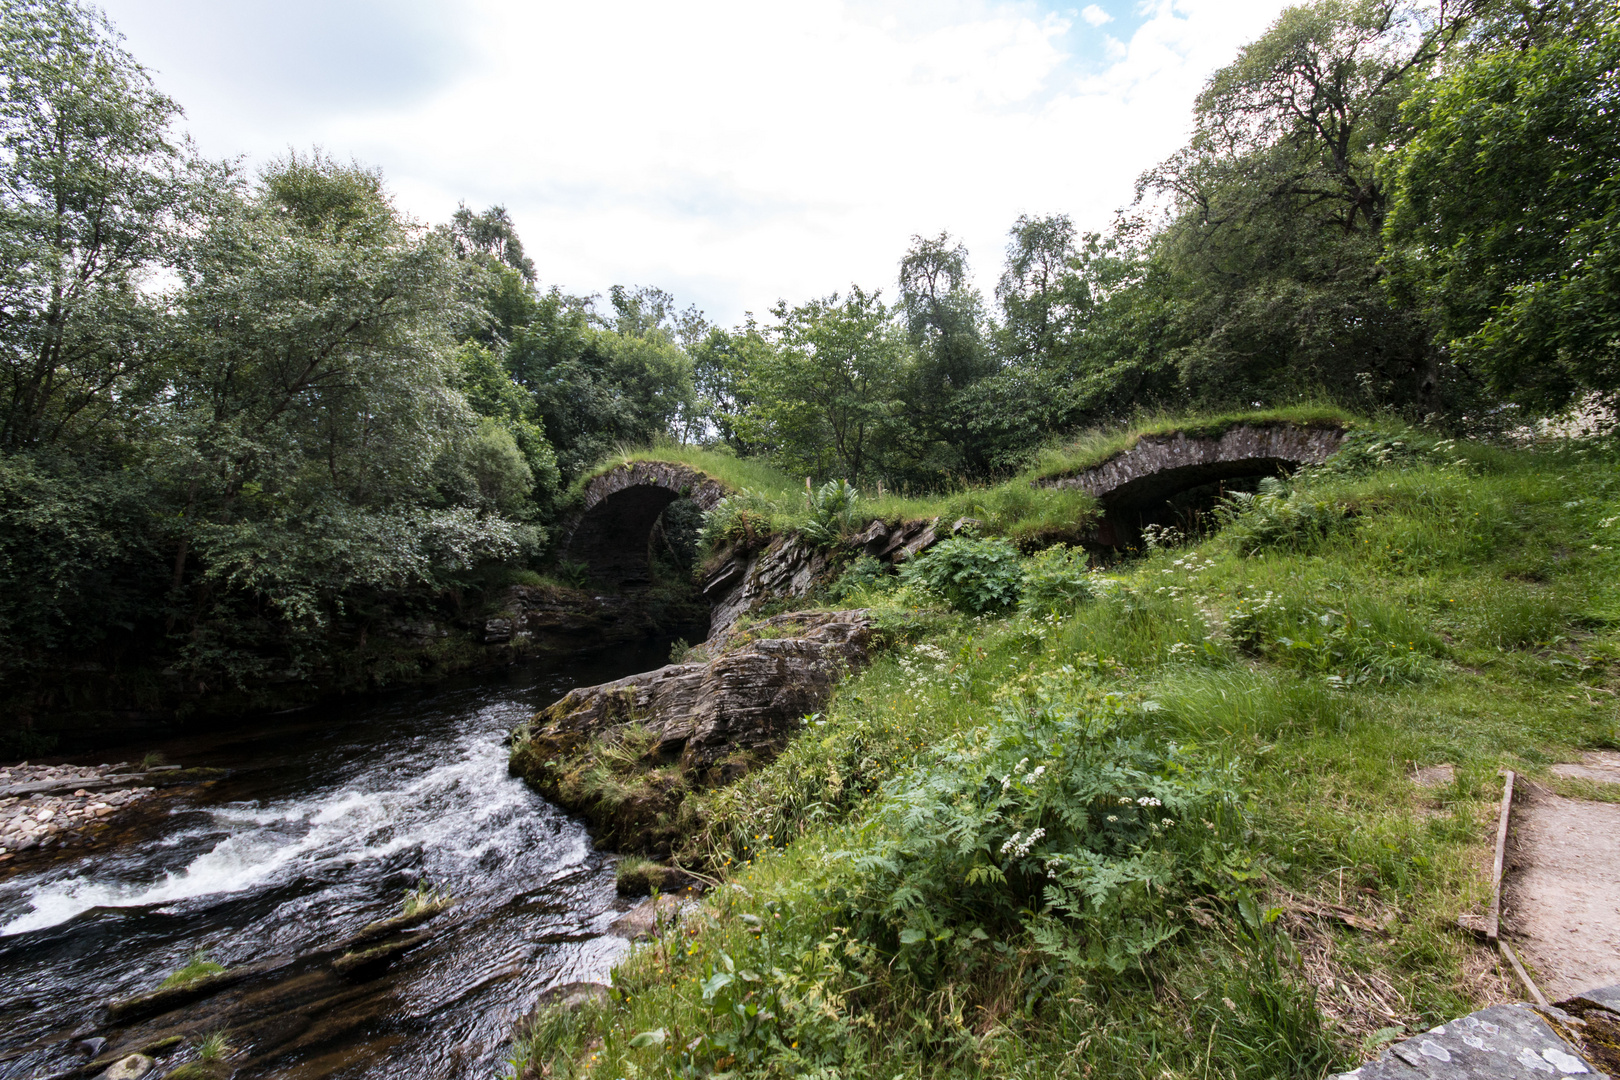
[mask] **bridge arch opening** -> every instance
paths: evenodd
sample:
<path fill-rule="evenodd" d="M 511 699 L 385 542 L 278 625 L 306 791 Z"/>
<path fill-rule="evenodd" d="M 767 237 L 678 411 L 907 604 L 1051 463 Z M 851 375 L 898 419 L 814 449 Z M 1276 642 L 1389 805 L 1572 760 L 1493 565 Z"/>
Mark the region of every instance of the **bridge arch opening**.
<path fill-rule="evenodd" d="M 1173 526 L 1186 531 L 1226 493 L 1255 489 L 1264 477 L 1286 475 L 1305 465 L 1321 463 L 1337 451 L 1345 433 L 1343 427 L 1256 423 L 1235 425 L 1218 434 L 1175 432 L 1142 436 L 1133 446 L 1092 467 L 1054 481 L 1054 486 L 1078 488 L 1096 497 L 1104 513 L 1094 540 L 1101 547 L 1128 548 L 1140 546 L 1147 525 Z"/>
<path fill-rule="evenodd" d="M 1226 496 L 1239 492 L 1255 492 L 1266 477 L 1286 477 L 1298 468 L 1297 462 L 1275 461 L 1222 470 L 1219 475 L 1188 471 L 1177 477 L 1168 477 L 1151 487 L 1099 499 L 1104 515 L 1098 530 L 1098 542 L 1106 547 L 1137 548 L 1141 546 L 1146 527 L 1173 528 L 1188 538 L 1202 534 L 1211 529 L 1212 511 Z"/>
<path fill-rule="evenodd" d="M 582 510 L 566 526 L 560 553 L 564 559 L 587 564 L 592 577 L 602 584 L 629 589 L 652 585 L 656 563 L 672 564 L 673 569 L 689 570 L 702 513 L 720 501 L 726 491 L 717 481 L 687 466 L 665 462 L 630 462 L 603 473 L 587 484 Z"/>
<path fill-rule="evenodd" d="M 644 586 L 651 583 L 651 552 L 655 531 L 666 509 L 680 497 L 678 493 L 657 485 L 639 485 L 616 493 L 602 500 L 583 515 L 567 546 L 566 557 L 587 564 L 593 577 L 606 584 L 624 587 Z"/>

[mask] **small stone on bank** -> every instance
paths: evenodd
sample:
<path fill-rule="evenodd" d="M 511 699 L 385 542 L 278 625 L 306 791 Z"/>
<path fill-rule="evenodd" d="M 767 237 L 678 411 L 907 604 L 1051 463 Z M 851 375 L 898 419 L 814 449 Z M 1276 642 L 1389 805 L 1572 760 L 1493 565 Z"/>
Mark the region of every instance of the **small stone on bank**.
<path fill-rule="evenodd" d="M 121 1058 L 99 1075 L 98 1080 L 138 1080 L 152 1070 L 156 1063 L 152 1058 L 137 1053 Z"/>

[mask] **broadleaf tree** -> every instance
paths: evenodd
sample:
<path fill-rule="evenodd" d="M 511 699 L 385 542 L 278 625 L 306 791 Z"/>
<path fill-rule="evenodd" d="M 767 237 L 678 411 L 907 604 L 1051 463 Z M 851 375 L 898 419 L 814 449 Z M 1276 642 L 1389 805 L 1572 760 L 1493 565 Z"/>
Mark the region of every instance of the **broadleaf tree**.
<path fill-rule="evenodd" d="M 122 49 L 116 32 L 97 9 L 71 0 L 10 0 L 0 7 L 0 327 L 0 449 L 15 451 L 58 443 L 71 431 L 129 412 L 128 381 L 162 352 L 164 303 L 149 284 L 171 255 L 181 225 L 193 220 L 213 171 L 198 165 L 172 128 L 181 108 L 154 87 L 145 71 Z"/>
<path fill-rule="evenodd" d="M 905 357 L 905 342 L 880 294 L 856 287 L 844 295 L 834 294 L 792 307 L 780 302 L 773 311 L 777 324 L 769 331 L 773 348 L 759 353 L 745 383 L 754 407 L 737 425 L 744 438 L 765 448 L 785 470 L 817 480 L 837 477 L 854 482 L 876 473 L 895 416 Z"/>
<path fill-rule="evenodd" d="M 1440 340 L 1463 365 L 1480 374 L 1494 392 L 1543 412 L 1556 411 L 1590 392 L 1611 396 L 1620 391 L 1620 25 L 1611 8 L 1607 25 L 1576 17 L 1557 34 L 1544 21 L 1455 65 L 1409 103 L 1406 115 L 1418 134 L 1396 157 L 1396 197 L 1387 227 L 1397 297 L 1435 314 Z"/>

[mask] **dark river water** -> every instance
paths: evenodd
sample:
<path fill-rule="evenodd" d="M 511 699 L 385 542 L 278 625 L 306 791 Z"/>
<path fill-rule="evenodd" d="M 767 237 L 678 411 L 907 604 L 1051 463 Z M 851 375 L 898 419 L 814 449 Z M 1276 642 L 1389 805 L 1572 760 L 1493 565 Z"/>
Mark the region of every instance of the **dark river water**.
<path fill-rule="evenodd" d="M 402 891 L 423 881 L 450 891 L 457 903 L 430 925 L 437 932 L 374 979 L 342 979 L 321 965 L 292 966 L 218 1001 L 147 1023 L 147 1034 L 173 1031 L 177 1022 L 248 1033 L 247 1045 L 236 1036 L 238 1076 L 447 1078 L 503 1076 L 510 1026 L 548 986 L 603 978 L 627 945 L 604 931 L 616 915 L 612 857 L 595 852 L 583 826 L 507 775 L 503 737 L 515 724 L 569 689 L 656 667 L 668 657 L 666 642 L 524 670 L 436 692 L 312 710 L 157 746 L 176 764 L 229 768 L 229 776 L 130 811 L 115 840 L 80 854 L 21 869 L 0 883 L 0 1079 L 53 1076 L 84 1065 L 75 1044 L 89 1035 L 112 1034 L 108 1048 L 145 1036 L 140 1030 L 106 1028 L 104 1002 L 152 989 L 200 948 L 227 966 L 298 956 L 399 912 Z"/>

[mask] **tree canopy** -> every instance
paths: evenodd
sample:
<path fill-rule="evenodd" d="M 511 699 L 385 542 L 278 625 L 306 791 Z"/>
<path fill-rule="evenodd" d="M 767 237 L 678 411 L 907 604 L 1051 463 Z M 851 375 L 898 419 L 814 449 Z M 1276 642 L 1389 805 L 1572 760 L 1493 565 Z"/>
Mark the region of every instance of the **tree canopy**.
<path fill-rule="evenodd" d="M 1074 431 L 1161 407 L 1270 405 L 1325 397 L 1459 432 L 1510 423 L 1620 391 L 1620 126 L 1616 125 L 1620 14 L 1612 0 L 1478 0 L 1442 8 L 1410 0 L 1316 0 L 1290 8 L 1205 84 L 1186 145 L 1140 178 L 1136 198 L 1105 231 L 1083 232 L 1061 207 L 1012 221 L 992 298 L 975 289 L 970 251 L 948 232 L 913 236 L 889 281 L 779 304 L 728 329 L 648 283 L 580 296 L 545 278 L 546 252 L 527 249 L 506 206 L 461 207 L 437 226 L 400 213 L 380 172 L 318 152 L 289 154 L 256 175 L 199 157 L 179 127 L 184 118 L 97 10 L 77 0 L 0 0 L 0 675 L 27 673 L 68 648 L 143 652 L 199 683 L 298 675 L 320 660 L 315 639 L 423 605 L 461 603 L 464 591 L 550 565 L 569 489 L 616 448 L 665 439 L 765 458 L 798 476 L 929 489 L 1002 476 Z"/>
<path fill-rule="evenodd" d="M 1403 299 L 1435 316 L 1438 336 L 1460 364 L 1478 371 L 1496 394 L 1535 408 L 1555 411 L 1588 391 L 1611 395 L 1620 387 L 1620 111 L 1620 27 L 1611 22 L 1576 34 L 1547 36 L 1483 52 L 1444 74 L 1407 102 L 1405 116 L 1417 135 L 1395 155 L 1396 199 L 1386 230 Z"/>

